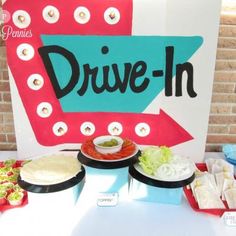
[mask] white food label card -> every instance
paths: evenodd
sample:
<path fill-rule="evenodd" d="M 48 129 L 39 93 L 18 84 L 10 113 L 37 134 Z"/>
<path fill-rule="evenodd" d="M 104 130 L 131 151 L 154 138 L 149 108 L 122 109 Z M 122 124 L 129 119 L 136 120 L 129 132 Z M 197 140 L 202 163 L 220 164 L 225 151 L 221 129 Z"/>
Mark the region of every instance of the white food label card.
<path fill-rule="evenodd" d="M 118 204 L 118 200 L 119 198 L 118 193 L 114 192 L 116 193 L 99 193 L 98 197 L 97 198 L 97 205 L 101 207 L 108 206 L 116 206 Z"/>
<path fill-rule="evenodd" d="M 236 211 L 234 212 L 225 212 L 222 217 L 224 220 L 225 225 L 230 226 L 234 226 L 235 228 L 236 224 Z"/>

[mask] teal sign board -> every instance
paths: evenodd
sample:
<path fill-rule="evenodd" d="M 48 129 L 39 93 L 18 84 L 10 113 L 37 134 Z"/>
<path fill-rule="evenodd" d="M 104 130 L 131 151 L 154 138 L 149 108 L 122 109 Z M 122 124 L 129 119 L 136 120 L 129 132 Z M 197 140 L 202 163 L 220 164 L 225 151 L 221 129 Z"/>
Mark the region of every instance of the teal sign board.
<path fill-rule="evenodd" d="M 197 97 L 197 92 L 194 88 L 193 84 L 194 76 L 194 68 L 192 64 L 188 62 L 191 56 L 196 52 L 203 42 L 202 37 L 198 36 L 187 37 L 155 36 L 89 36 L 67 35 L 41 35 L 43 46 L 39 50 L 57 97 L 64 112 L 111 112 L 134 113 L 142 113 L 145 109 L 164 88 L 166 96 L 182 96 L 182 90 L 187 90 L 189 97 Z M 182 76 L 185 71 L 187 75 L 187 80 L 182 80 Z M 174 75 L 176 79 L 175 87 L 171 86 Z"/>

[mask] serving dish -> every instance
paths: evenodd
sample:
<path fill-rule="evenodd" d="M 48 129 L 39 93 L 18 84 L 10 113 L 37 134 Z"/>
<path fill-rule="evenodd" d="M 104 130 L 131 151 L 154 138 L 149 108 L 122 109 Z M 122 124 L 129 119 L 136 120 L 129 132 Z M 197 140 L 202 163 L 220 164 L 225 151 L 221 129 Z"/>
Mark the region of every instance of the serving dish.
<path fill-rule="evenodd" d="M 98 201 L 97 202 L 99 206 L 99 197 L 97 200 L 96 196 L 99 196 L 101 193 L 106 194 L 114 194 L 119 197 L 119 201 L 127 199 L 128 195 L 128 167 L 133 164 L 136 163 L 141 152 L 136 144 L 132 141 L 128 139 L 123 139 L 122 147 L 120 151 L 113 153 L 104 154 L 97 151 L 93 142 L 93 139 L 89 139 L 81 145 L 81 149 L 78 153 L 78 160 L 85 166 L 86 172 L 86 183 L 87 189 L 91 192 L 91 196 L 94 196 L 94 201 Z"/>
<path fill-rule="evenodd" d="M 226 161 L 235 166 L 236 166 L 236 160 L 234 159 L 233 159 L 226 157 Z"/>
<path fill-rule="evenodd" d="M 21 188 L 28 192 L 28 201 L 31 207 L 36 207 L 38 211 L 46 208 L 48 211 L 56 209 L 60 206 L 61 209 L 71 209 L 75 204 L 83 188 L 85 180 L 85 168 L 78 161 L 75 157 L 69 154 L 55 153 L 48 155 L 42 156 L 35 158 L 29 163 L 23 166 L 20 172 L 18 179 L 18 183 Z"/>
<path fill-rule="evenodd" d="M 154 176 L 148 175 L 142 171 L 142 170 L 137 162 L 135 165 L 129 167 L 129 173 L 130 177 L 129 182 L 129 194 L 132 199 L 135 200 L 151 202 L 155 202 L 159 203 L 166 204 L 180 205 L 182 200 L 183 192 L 183 187 L 192 182 L 195 178 L 195 174 L 193 173 L 185 178 L 180 179 L 182 180 L 170 181 L 164 181 L 159 179 Z"/>
<path fill-rule="evenodd" d="M 235 165 L 236 165 L 236 145 L 234 144 L 226 144 L 222 146 L 222 150 L 225 156 L 226 162 L 227 160 L 230 164 Z"/>
<path fill-rule="evenodd" d="M 26 182 L 27 181 L 22 180 L 20 174 L 18 178 L 18 183 L 21 188 L 29 192 L 36 193 L 51 193 L 60 191 L 65 190 L 74 186 L 81 182 L 85 176 L 85 170 L 83 166 L 81 166 L 81 171 L 74 177 L 68 180 L 61 183 L 49 185 L 38 185 Z"/>
<path fill-rule="evenodd" d="M 226 212 L 231 212 L 236 211 L 236 209 L 229 209 L 227 204 L 226 201 L 223 201 L 224 204 L 226 208 L 224 209 L 216 209 L 218 208 L 212 209 L 200 209 L 197 202 L 196 201 L 193 195 L 191 188 L 186 186 L 185 188 L 184 186 L 184 191 L 186 198 L 189 203 L 191 207 L 194 211 L 204 213 L 213 215 L 217 216 L 221 216 Z M 205 163 L 197 163 L 196 165 L 199 170 L 202 171 L 207 171 L 207 167 Z"/>
<path fill-rule="evenodd" d="M 41 210 L 46 209 L 50 211 L 57 210 L 59 206 L 61 210 L 64 209 L 65 211 L 73 208 L 77 201 L 83 189 L 85 181 L 85 170 L 83 166 L 81 166 L 81 171 L 77 175 L 70 179 L 66 181 L 57 184 L 47 185 L 42 185 L 32 184 L 25 181 L 21 179 L 20 175 L 18 179 L 18 183 L 22 188 L 28 192 L 28 201 L 30 205 L 40 211 Z"/>
<path fill-rule="evenodd" d="M 137 164 L 134 165 L 129 167 L 129 172 L 132 177 L 140 181 L 141 182 L 146 184 L 149 185 L 162 188 L 178 188 L 183 187 L 189 184 L 194 180 L 195 176 L 194 172 L 188 175 L 183 178 L 175 180 L 169 181 L 160 180 L 154 176 L 151 176 L 143 172 L 141 168 L 138 164 Z"/>
<path fill-rule="evenodd" d="M 112 169 L 126 167 L 130 165 L 135 163 L 140 155 L 140 151 L 135 143 L 128 139 L 124 139 L 124 141 L 122 145 L 121 150 L 115 153 L 108 153 L 106 154 L 98 152 L 95 148 L 95 146 L 93 142 L 93 139 L 89 139 L 84 143 L 82 144 L 81 149 L 78 154 L 78 160 L 83 164 L 87 166 L 96 168 L 101 169 Z"/>
<path fill-rule="evenodd" d="M 111 154 L 118 152 L 121 150 L 124 141 L 123 140 L 123 139 L 117 136 L 107 135 L 103 135 L 105 136 L 99 136 L 93 139 L 93 143 L 95 147 L 96 151 L 100 152 L 98 153 L 106 154 L 110 153 Z"/>
<path fill-rule="evenodd" d="M 22 166 L 26 161 L 17 160 L 11 159 L 12 160 L 2 161 L 0 163 L 0 190 L 3 194 L 3 191 L 5 196 L 1 198 L 0 207 L 0 211 L 2 212 L 10 209 L 17 208 L 25 206 L 28 202 L 28 195 L 26 191 L 22 189 L 21 189 L 17 183 L 17 179 L 19 175 L 19 171 Z M 11 196 L 14 196 L 14 193 L 19 193 L 20 199 L 17 199 L 17 201 L 12 201 Z"/>

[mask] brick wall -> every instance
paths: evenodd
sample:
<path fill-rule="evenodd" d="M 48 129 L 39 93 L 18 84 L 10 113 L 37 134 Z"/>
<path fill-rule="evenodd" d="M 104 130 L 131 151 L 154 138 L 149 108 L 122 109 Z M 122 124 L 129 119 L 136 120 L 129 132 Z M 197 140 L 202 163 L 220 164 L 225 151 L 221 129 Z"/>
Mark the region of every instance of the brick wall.
<path fill-rule="evenodd" d="M 209 119 L 208 134 L 207 138 L 206 151 L 221 151 L 221 145 L 225 143 L 236 143 L 236 1 L 233 6 L 231 4 L 231 8 L 227 7 L 222 7 L 218 44 L 216 63 L 215 70 L 215 75 L 213 87 L 213 91 L 210 115 Z"/>
<path fill-rule="evenodd" d="M 235 2 L 229 7 L 222 7 L 221 21 L 218 44 L 217 56 L 212 100 L 207 140 L 206 151 L 221 151 L 221 145 L 225 143 L 236 143 L 236 3 Z M 5 49 L 4 42 L 0 40 L 0 150 L 16 150 L 16 142 L 14 132 L 14 128 L 10 94 L 9 89 L 9 83 L 7 71 Z M 234 2 L 231 0 L 223 0 L 225 1 Z"/>
<path fill-rule="evenodd" d="M 16 148 L 16 142 L 14 130 L 13 116 L 12 111 L 11 99 L 9 81 L 7 68 L 6 59 L 6 50 L 4 45 L 4 41 L 3 41 L 0 36 L 0 150 L 15 150 Z"/>

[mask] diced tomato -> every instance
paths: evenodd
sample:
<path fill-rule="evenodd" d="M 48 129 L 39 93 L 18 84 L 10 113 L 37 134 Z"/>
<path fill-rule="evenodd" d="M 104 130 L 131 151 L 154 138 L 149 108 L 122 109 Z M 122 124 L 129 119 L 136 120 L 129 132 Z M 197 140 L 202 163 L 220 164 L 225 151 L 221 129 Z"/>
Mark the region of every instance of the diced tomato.
<path fill-rule="evenodd" d="M 7 202 L 8 201 L 4 198 L 0 198 L 0 206 L 3 205 L 5 205 Z"/>
<path fill-rule="evenodd" d="M 11 171 L 10 170 L 7 174 L 7 176 L 11 176 L 15 174 Z"/>
<path fill-rule="evenodd" d="M 135 144 L 130 140 L 126 139 L 124 139 L 124 142 L 120 151 L 112 154 L 104 154 L 97 152 L 93 143 L 93 139 L 89 139 L 83 144 L 82 144 L 81 148 L 82 152 L 96 159 L 101 160 L 116 160 L 124 158 L 130 156 L 135 152 L 136 148 Z"/>

